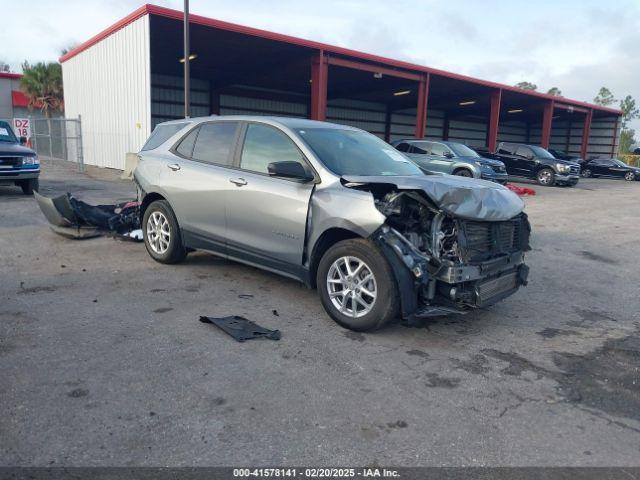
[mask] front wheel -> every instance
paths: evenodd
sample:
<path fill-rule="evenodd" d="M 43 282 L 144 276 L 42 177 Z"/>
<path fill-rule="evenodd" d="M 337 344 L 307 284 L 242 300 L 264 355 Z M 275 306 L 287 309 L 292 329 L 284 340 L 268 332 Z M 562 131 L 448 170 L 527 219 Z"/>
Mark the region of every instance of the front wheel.
<path fill-rule="evenodd" d="M 583 178 L 590 178 L 592 175 L 592 173 L 590 169 L 586 168 L 587 169 L 582 170 L 581 174 Z"/>
<path fill-rule="evenodd" d="M 25 180 L 20 184 L 23 194 L 28 195 L 33 195 L 34 191 L 38 191 L 39 187 L 39 181 L 36 177 L 36 179 Z"/>
<path fill-rule="evenodd" d="M 399 316 L 399 296 L 398 289 L 392 269 L 385 257 L 371 241 L 363 239 L 351 239 L 336 243 L 323 256 L 319 264 L 316 278 L 319 295 L 324 308 L 329 315 L 342 326 L 355 331 L 372 331 L 382 327 Z"/>
<path fill-rule="evenodd" d="M 158 200 L 151 203 L 145 211 L 143 218 L 143 233 L 145 246 L 150 256 L 155 260 L 161 263 L 169 264 L 181 262 L 185 258 L 187 253 L 182 241 L 179 228 L 176 217 L 168 202 L 164 200 Z"/>
<path fill-rule="evenodd" d="M 635 180 L 635 173 L 631 171 L 625 173 L 624 177 L 626 181 L 631 181 Z"/>
<path fill-rule="evenodd" d="M 555 183 L 555 175 L 554 171 L 548 168 L 543 168 L 538 172 L 536 177 L 539 185 L 546 186 L 553 186 Z"/>

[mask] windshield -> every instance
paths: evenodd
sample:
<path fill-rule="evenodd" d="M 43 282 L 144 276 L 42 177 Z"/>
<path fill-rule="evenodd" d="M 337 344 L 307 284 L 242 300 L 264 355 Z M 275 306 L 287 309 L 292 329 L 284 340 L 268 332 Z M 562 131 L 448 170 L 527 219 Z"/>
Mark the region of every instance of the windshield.
<path fill-rule="evenodd" d="M 533 146 L 529 146 L 533 151 L 536 156 L 540 158 L 554 159 L 556 158 L 552 155 L 545 149 L 541 147 Z"/>
<path fill-rule="evenodd" d="M 0 142 L 18 143 L 18 141 L 10 126 L 7 122 L 0 121 Z"/>
<path fill-rule="evenodd" d="M 349 175 L 366 176 L 387 175 L 391 176 L 402 175 L 422 175 L 421 170 L 411 162 L 403 154 L 373 135 L 362 131 L 331 128 L 310 128 L 296 130 L 298 134 L 313 151 L 324 165 L 335 174 L 340 176 Z"/>
<path fill-rule="evenodd" d="M 476 152 L 467 146 L 463 144 L 457 143 L 450 143 L 446 145 L 448 145 L 455 154 L 461 157 L 480 157 L 480 155 Z"/>

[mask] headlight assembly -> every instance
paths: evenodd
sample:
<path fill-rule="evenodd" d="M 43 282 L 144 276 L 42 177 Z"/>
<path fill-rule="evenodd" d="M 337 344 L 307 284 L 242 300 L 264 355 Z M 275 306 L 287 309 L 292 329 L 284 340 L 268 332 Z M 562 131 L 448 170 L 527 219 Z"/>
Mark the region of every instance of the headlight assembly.
<path fill-rule="evenodd" d="M 557 170 L 562 173 L 569 173 L 571 168 L 569 167 L 571 166 L 563 164 L 558 163 L 556 166 Z"/>
<path fill-rule="evenodd" d="M 30 165 L 35 166 L 39 165 L 39 160 L 37 156 L 32 156 L 30 157 L 23 157 L 22 162 L 23 165 Z"/>

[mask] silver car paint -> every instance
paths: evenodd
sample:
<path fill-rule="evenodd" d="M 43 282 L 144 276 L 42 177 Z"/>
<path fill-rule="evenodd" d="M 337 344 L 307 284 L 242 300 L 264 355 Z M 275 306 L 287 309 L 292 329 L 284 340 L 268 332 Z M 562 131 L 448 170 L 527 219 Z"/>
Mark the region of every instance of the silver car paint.
<path fill-rule="evenodd" d="M 465 169 L 471 171 L 473 178 L 481 179 L 481 172 L 479 167 L 467 161 L 460 161 L 455 158 L 449 158 L 432 155 L 409 153 L 403 153 L 413 160 L 422 169 L 432 172 L 451 174 L 458 169 Z M 432 143 L 439 143 L 435 141 L 429 141 Z M 448 148 L 445 144 L 440 144 L 442 145 Z"/>
<path fill-rule="evenodd" d="M 157 193 L 165 197 L 173 207 L 180 225 L 218 240 L 225 239 L 242 248 L 243 252 L 225 249 L 216 253 L 292 276 L 303 277 L 293 266 L 302 266 L 305 252 L 310 252 L 323 233 L 332 228 L 343 228 L 367 238 L 385 222 L 386 218 L 376 207 L 371 193 L 344 186 L 338 176 L 324 167 L 296 132 L 296 128 L 315 127 L 359 130 L 352 127 L 300 119 L 248 116 L 226 116 L 191 119 L 191 123 L 155 150 L 139 153 L 140 161 L 134 175 L 137 183 L 145 193 Z M 287 134 L 303 153 L 316 173 L 318 181 L 306 184 L 249 172 L 230 167 L 218 167 L 186 160 L 170 152 L 170 148 L 189 130 L 196 124 L 222 120 L 232 120 L 263 123 L 275 127 Z M 463 185 L 457 177 L 437 175 L 411 178 L 402 182 L 407 188 L 432 191 L 431 199 L 447 201 L 450 211 L 456 211 L 455 202 L 461 202 L 460 209 L 469 218 L 492 220 L 501 219 L 499 200 L 507 200 L 510 207 L 505 210 L 512 216 L 522 211 L 522 201 L 506 188 L 493 184 L 480 189 L 485 193 L 473 194 L 479 182 L 468 178 Z M 352 181 L 395 183 L 396 179 L 409 177 L 352 177 Z M 237 187 L 229 181 L 241 177 L 248 183 L 244 186 Z M 176 163 L 180 165 L 180 170 L 174 171 L 167 166 Z M 458 194 L 445 194 L 446 190 L 459 190 Z"/>

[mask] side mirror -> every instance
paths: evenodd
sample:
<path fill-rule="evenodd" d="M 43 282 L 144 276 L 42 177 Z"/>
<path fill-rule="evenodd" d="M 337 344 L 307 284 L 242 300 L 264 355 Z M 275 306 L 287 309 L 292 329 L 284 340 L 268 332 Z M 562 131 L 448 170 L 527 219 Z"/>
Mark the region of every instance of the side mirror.
<path fill-rule="evenodd" d="M 450 159 L 454 157 L 454 155 L 450 152 L 445 152 L 444 155 L 445 158 Z"/>
<path fill-rule="evenodd" d="M 21 136 L 20 138 L 19 136 L 19 141 L 20 145 L 26 145 L 27 143 L 27 137 L 23 136 Z"/>
<path fill-rule="evenodd" d="M 282 161 L 278 162 L 273 162 L 268 164 L 268 171 L 269 175 L 287 178 L 297 179 L 305 181 L 310 181 L 314 179 L 314 176 L 308 172 L 299 162 L 291 161 Z"/>

